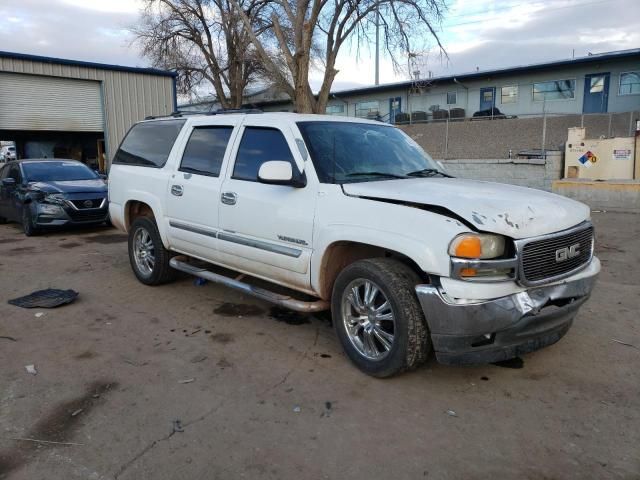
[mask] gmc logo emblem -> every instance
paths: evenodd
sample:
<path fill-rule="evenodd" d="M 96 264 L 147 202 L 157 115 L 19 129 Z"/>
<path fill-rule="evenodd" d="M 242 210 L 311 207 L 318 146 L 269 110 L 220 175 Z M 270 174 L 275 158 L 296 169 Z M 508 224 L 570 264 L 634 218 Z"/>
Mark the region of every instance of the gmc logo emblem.
<path fill-rule="evenodd" d="M 575 257 L 580 254 L 580 243 L 575 244 L 568 247 L 557 249 L 555 252 L 555 258 L 557 263 L 559 263 Z"/>

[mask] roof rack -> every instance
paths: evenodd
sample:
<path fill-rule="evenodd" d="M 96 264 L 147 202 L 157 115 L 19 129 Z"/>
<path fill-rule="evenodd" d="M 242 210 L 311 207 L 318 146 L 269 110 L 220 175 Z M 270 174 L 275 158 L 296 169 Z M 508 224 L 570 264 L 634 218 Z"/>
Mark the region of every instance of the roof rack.
<path fill-rule="evenodd" d="M 151 120 L 165 118 L 180 118 L 185 116 L 194 115 L 210 115 L 233 114 L 239 113 L 250 114 L 256 114 L 263 113 L 263 111 L 259 109 L 253 108 L 249 108 L 245 109 L 220 109 L 213 111 L 196 111 L 172 112 L 171 114 L 165 115 L 149 116 L 145 117 L 145 120 Z"/>

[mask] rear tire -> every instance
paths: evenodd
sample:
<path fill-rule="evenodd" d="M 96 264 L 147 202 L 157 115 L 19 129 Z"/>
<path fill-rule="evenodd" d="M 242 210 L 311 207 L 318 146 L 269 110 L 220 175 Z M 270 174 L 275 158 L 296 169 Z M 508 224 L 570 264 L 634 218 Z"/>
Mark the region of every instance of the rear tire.
<path fill-rule="evenodd" d="M 37 235 L 39 232 L 38 228 L 34 224 L 30 205 L 27 204 L 23 206 L 22 218 L 22 222 L 24 234 L 28 237 Z"/>
<path fill-rule="evenodd" d="M 347 355 L 360 370 L 372 376 L 382 378 L 392 376 L 417 367 L 426 360 L 431 349 L 428 328 L 414 289 L 420 281 L 419 277 L 406 265 L 396 260 L 388 258 L 375 258 L 355 262 L 344 269 L 338 276 L 334 285 L 332 296 L 332 312 L 334 328 Z"/>
<path fill-rule="evenodd" d="M 133 223 L 129 232 L 128 247 L 130 262 L 133 271 L 140 282 L 149 285 L 158 285 L 170 282 L 175 279 L 177 271 L 170 267 L 169 263 L 172 253 L 164 247 L 155 222 L 151 219 L 147 217 L 138 217 Z"/>

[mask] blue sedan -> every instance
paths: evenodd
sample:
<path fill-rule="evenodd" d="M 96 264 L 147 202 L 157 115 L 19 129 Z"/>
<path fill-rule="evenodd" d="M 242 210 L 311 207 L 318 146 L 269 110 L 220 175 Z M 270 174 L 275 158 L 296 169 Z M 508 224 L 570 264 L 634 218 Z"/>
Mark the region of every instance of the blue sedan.
<path fill-rule="evenodd" d="M 22 224 L 26 235 L 31 236 L 48 227 L 72 225 L 97 225 L 108 221 L 107 184 L 103 178 L 84 164 L 75 160 L 53 159 L 27 159 L 9 162 L 0 168 L 0 223 L 15 221 Z"/>

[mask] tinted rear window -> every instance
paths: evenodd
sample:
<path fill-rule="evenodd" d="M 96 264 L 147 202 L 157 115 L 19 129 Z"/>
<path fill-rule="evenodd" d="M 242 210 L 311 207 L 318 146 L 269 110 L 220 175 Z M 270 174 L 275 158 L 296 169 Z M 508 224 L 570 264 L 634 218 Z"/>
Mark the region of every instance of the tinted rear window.
<path fill-rule="evenodd" d="M 180 168 L 180 171 L 188 172 L 196 174 L 212 176 L 219 176 L 220 170 L 229 139 L 233 130 L 232 126 L 216 126 L 214 127 L 198 127 L 194 129 L 187 143 L 183 156 Z"/>
<path fill-rule="evenodd" d="M 186 120 L 162 120 L 164 121 L 146 122 L 134 125 L 125 138 L 114 158 L 113 163 L 154 167 L 158 168 L 164 166 L 175 141 Z"/>

